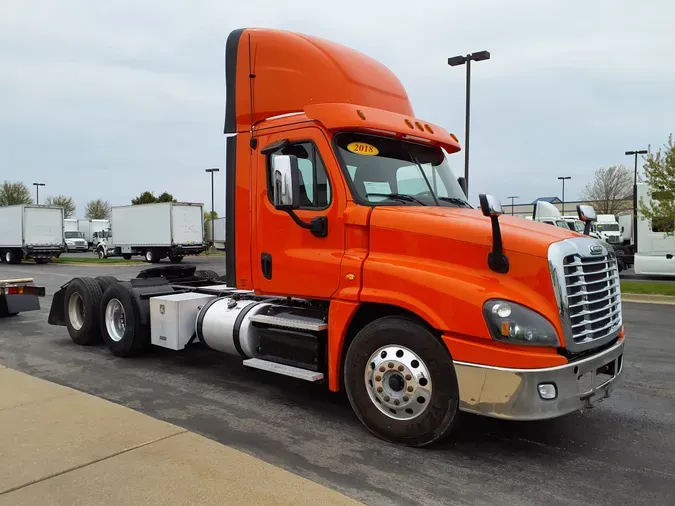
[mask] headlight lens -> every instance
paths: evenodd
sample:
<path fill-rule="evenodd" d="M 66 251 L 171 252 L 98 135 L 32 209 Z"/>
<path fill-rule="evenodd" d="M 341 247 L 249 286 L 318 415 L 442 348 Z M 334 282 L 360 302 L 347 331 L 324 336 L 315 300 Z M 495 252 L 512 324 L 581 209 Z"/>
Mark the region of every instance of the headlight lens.
<path fill-rule="evenodd" d="M 541 315 L 517 303 L 496 299 L 491 299 L 484 304 L 483 310 L 488 327 L 494 340 L 521 345 L 546 346 L 558 347 L 560 343 L 554 327 Z"/>

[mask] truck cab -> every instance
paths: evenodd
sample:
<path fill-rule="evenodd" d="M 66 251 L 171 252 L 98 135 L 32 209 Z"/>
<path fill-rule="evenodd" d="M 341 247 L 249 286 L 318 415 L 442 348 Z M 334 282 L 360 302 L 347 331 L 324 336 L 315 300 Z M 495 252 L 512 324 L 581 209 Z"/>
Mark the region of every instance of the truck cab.
<path fill-rule="evenodd" d="M 197 338 L 209 348 L 241 357 L 243 365 L 312 382 L 324 382 L 331 391 L 345 391 L 356 416 L 376 437 L 411 446 L 425 446 L 450 435 L 462 412 L 513 420 L 533 420 L 557 417 L 591 406 L 609 396 L 623 373 L 624 335 L 616 255 L 605 243 L 570 230 L 566 223 L 554 226 L 502 214 L 500 202 L 488 194 L 479 194 L 480 210 L 471 206 L 450 162 L 461 149 L 457 136 L 417 116 L 400 81 L 387 67 L 357 51 L 317 37 L 271 29 L 243 29 L 232 32 L 226 42 L 226 272 L 209 283 L 198 272 L 165 268 L 142 273 L 129 284 L 109 285 L 96 300 L 102 307 L 87 317 L 103 319 L 92 324 L 116 356 L 139 354 L 150 344 L 180 351 Z M 72 339 L 82 345 L 97 337 L 70 323 L 69 301 L 86 300 L 91 280 L 74 280 L 54 296 L 49 323 L 67 325 Z M 580 217 L 590 223 L 596 216 L 580 212 Z M 171 283 L 172 271 L 186 276 Z"/>
<path fill-rule="evenodd" d="M 613 246 L 617 246 L 622 243 L 621 230 L 615 216 L 610 214 L 599 214 L 597 217 L 597 221 L 593 226 L 592 230 L 597 236 Z"/>

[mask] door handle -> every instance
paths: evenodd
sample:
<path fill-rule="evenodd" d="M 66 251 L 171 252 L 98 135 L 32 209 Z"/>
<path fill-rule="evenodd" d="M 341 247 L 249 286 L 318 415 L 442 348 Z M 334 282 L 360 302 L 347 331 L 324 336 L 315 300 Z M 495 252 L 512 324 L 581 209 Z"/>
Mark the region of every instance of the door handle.
<path fill-rule="evenodd" d="M 267 280 L 272 279 L 272 258 L 271 254 L 267 253 L 261 253 L 261 268 L 263 275 Z"/>

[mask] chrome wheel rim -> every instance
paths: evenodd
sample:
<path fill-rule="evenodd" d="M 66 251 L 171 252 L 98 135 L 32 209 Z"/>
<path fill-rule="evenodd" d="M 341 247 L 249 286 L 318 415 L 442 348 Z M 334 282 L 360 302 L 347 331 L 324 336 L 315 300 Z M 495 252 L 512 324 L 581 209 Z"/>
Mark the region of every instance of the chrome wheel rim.
<path fill-rule="evenodd" d="M 85 314 L 84 303 L 82 298 L 79 293 L 75 292 L 69 297 L 68 304 L 68 317 L 72 327 L 76 330 L 80 330 L 84 324 Z"/>
<path fill-rule="evenodd" d="M 126 327 L 126 315 L 122 303 L 117 299 L 111 299 L 106 306 L 105 319 L 105 323 L 108 334 L 113 341 L 117 342 L 121 341 L 125 333 Z"/>
<path fill-rule="evenodd" d="M 364 377 L 366 389 L 372 402 L 384 415 L 396 420 L 411 420 L 417 418 L 426 411 L 432 396 L 432 380 L 427 366 L 421 358 L 411 350 L 403 346 L 387 345 L 376 350 L 370 357 L 366 364 Z"/>

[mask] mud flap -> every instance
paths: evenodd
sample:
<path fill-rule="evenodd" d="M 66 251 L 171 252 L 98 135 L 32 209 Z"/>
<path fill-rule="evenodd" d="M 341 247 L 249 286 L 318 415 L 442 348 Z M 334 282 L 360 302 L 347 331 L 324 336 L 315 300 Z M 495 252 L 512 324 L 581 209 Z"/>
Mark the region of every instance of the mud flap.
<path fill-rule="evenodd" d="M 64 285 L 54 294 L 48 319 L 49 325 L 66 326 L 65 317 L 65 293 L 69 282 Z"/>

